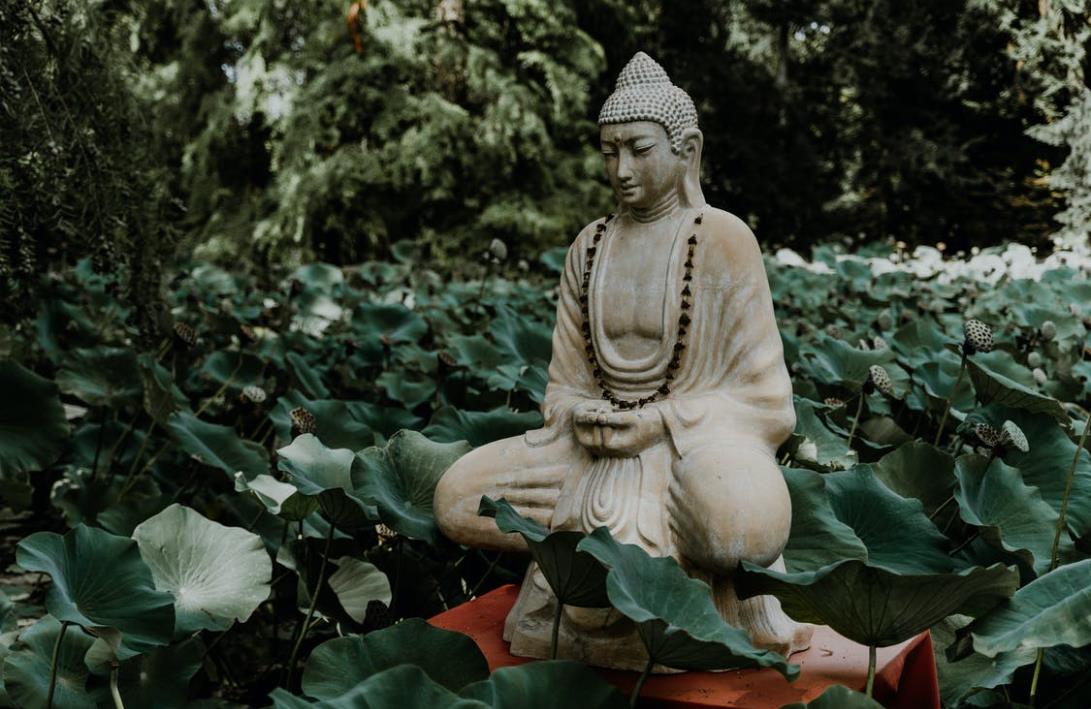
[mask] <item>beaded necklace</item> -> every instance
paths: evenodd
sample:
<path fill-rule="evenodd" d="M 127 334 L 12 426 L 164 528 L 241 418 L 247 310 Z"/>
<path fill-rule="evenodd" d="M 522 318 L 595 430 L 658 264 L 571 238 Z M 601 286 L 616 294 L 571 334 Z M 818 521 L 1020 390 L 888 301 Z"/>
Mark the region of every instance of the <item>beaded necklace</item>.
<path fill-rule="evenodd" d="M 599 245 L 605 233 L 607 225 L 616 215 L 611 214 L 597 225 L 592 244 L 587 250 L 585 268 L 583 274 L 581 294 L 579 298 L 582 317 L 582 332 L 585 342 L 585 349 L 596 383 L 601 390 L 603 399 L 608 401 L 617 409 L 625 410 L 642 407 L 669 395 L 676 370 L 680 368 L 682 354 L 686 347 L 685 339 L 691 319 L 690 315 L 692 294 L 691 285 L 695 251 L 698 241 L 696 226 L 688 241 L 687 259 L 684 264 L 683 287 L 680 293 L 680 303 L 681 313 L 678 320 L 677 334 L 672 357 L 668 365 L 663 384 L 649 396 L 633 400 L 621 399 L 607 385 L 591 335 L 588 297 L 591 271 Z M 703 213 L 699 213 L 694 219 L 695 226 L 702 223 Z"/>

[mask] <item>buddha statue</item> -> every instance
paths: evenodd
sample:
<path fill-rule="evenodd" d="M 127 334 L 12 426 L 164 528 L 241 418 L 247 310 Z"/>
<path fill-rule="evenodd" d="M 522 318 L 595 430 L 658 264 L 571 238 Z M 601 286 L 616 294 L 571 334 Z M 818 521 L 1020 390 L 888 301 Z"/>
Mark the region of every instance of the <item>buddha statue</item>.
<path fill-rule="evenodd" d="M 476 515 L 481 497 L 504 498 L 520 512 L 552 530 L 590 531 L 605 525 L 618 541 L 639 545 L 654 556 L 673 556 L 690 575 L 709 582 L 717 608 L 728 623 L 747 630 L 755 644 L 787 654 L 807 647 L 812 627 L 789 620 L 771 595 L 739 601 L 732 587 L 732 574 L 742 560 L 780 569 L 791 520 L 791 500 L 774 454 L 795 428 L 792 392 L 760 250 L 752 231 L 735 215 L 706 205 L 698 179 L 703 140 L 692 100 L 649 55 L 638 53 L 628 62 L 599 115 L 601 152 L 618 204 L 616 213 L 587 224 L 569 249 L 560 286 L 548 382 L 542 406 L 544 427 L 474 449 L 445 472 L 436 488 L 434 506 L 442 533 L 460 544 L 497 550 L 526 550 L 520 535 L 499 533 L 494 520 Z M 615 611 L 565 607 L 558 656 L 607 667 L 641 669 L 647 659 L 631 625 Z M 533 563 L 504 629 L 514 655 L 547 657 L 555 598 Z"/>

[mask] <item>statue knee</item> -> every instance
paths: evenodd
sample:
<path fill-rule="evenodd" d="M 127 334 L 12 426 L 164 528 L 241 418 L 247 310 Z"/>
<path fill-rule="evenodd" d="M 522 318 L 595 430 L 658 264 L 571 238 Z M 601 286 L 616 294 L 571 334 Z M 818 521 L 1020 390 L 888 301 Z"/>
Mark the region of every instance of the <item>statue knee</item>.
<path fill-rule="evenodd" d="M 675 463 L 668 502 L 672 528 L 680 555 L 694 565 L 722 574 L 731 573 L 742 560 L 768 566 L 780 556 L 787 541 L 791 522 L 791 502 L 783 476 L 773 457 L 758 448 L 739 444 L 713 444 L 696 450 Z"/>
<path fill-rule="evenodd" d="M 474 495 L 472 491 L 475 487 L 474 480 L 476 470 L 471 461 L 466 460 L 472 456 L 471 453 L 457 460 L 441 477 L 435 489 L 433 500 L 433 510 L 438 525 L 442 533 L 456 543 L 469 543 L 461 537 L 471 519 L 476 516 L 480 495 Z"/>

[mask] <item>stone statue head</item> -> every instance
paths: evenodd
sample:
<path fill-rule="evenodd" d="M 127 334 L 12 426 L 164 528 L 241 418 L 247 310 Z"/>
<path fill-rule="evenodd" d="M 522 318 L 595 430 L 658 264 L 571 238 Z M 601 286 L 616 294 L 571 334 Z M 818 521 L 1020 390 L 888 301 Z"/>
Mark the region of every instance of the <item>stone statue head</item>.
<path fill-rule="evenodd" d="M 645 208 L 655 205 L 675 190 L 683 206 L 699 207 L 705 204 L 699 181 L 700 160 L 703 138 L 698 126 L 696 108 L 686 92 L 674 85 L 662 67 L 644 52 L 637 52 L 620 73 L 614 91 L 605 102 L 599 114 L 600 140 L 609 178 L 623 210 L 629 207 Z"/>

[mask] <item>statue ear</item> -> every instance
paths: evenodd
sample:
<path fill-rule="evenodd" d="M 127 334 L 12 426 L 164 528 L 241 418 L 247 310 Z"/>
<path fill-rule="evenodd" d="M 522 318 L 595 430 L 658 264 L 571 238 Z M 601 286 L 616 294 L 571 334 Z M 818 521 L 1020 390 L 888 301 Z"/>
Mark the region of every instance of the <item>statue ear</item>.
<path fill-rule="evenodd" d="M 695 158 L 699 161 L 703 144 L 703 135 L 699 129 L 695 128 L 690 128 L 683 131 L 680 147 L 680 154 L 685 161 L 689 162 Z"/>

